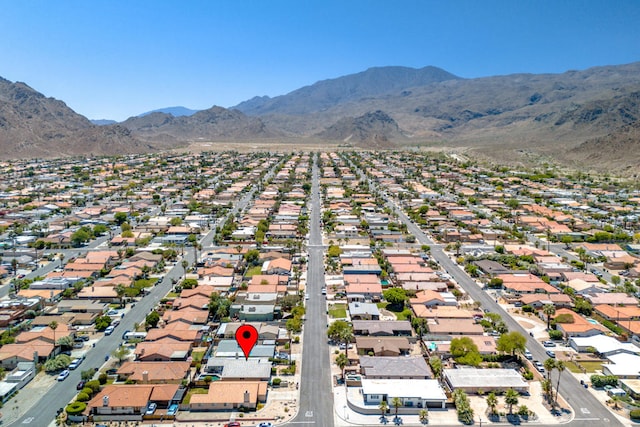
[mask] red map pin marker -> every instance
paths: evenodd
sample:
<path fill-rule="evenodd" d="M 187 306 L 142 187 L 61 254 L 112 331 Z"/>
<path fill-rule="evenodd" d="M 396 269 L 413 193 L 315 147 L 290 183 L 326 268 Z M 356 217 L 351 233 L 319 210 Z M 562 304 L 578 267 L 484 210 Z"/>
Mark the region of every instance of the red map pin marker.
<path fill-rule="evenodd" d="M 251 351 L 257 342 L 258 338 L 258 332 L 254 326 L 246 324 L 239 327 L 236 332 L 235 337 L 238 344 L 241 348 L 245 356 L 247 361 Z"/>

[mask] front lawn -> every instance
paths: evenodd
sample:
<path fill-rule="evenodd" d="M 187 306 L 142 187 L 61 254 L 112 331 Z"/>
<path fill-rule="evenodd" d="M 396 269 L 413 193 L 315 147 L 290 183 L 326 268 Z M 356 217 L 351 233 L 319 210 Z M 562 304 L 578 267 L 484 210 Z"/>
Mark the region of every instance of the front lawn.
<path fill-rule="evenodd" d="M 602 370 L 602 362 L 592 361 L 587 361 L 583 362 L 578 362 L 586 371 L 588 373 L 594 373 Z M 567 362 L 566 365 L 567 369 L 574 373 L 583 373 L 574 362 Z"/>
<path fill-rule="evenodd" d="M 346 304 L 334 304 L 330 306 L 329 311 L 329 315 L 333 318 L 345 318 L 347 317 L 346 308 Z"/>

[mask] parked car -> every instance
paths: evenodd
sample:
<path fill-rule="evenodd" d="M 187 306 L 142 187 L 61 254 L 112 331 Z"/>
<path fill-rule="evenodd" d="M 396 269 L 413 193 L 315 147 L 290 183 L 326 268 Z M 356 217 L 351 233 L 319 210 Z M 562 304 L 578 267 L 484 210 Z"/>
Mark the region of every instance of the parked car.
<path fill-rule="evenodd" d="M 551 350 L 547 350 L 546 353 L 550 358 L 554 358 L 556 357 L 555 353 Z"/>
<path fill-rule="evenodd" d="M 532 354 L 529 350 L 525 349 L 524 353 L 524 357 L 528 360 L 532 360 L 533 358 Z"/>
<path fill-rule="evenodd" d="M 105 335 L 111 335 L 113 332 L 115 328 L 111 325 L 107 327 L 104 332 Z"/>
<path fill-rule="evenodd" d="M 546 340 L 548 341 L 543 341 L 543 343 L 542 343 L 544 347 L 556 347 L 556 344 L 552 341 L 550 341 Z"/>
<path fill-rule="evenodd" d="M 157 407 L 157 404 L 154 402 L 152 402 L 148 404 L 146 409 L 145 411 L 145 415 L 152 415 L 155 411 Z"/>
<path fill-rule="evenodd" d="M 69 370 L 74 370 L 79 367 L 82 362 L 82 360 L 77 358 L 73 360 L 68 367 Z"/>
<path fill-rule="evenodd" d="M 177 404 L 172 404 L 168 407 L 167 411 L 167 415 L 170 416 L 174 416 L 177 412 L 179 408 L 179 405 Z M 239 427 L 239 422 L 238 425 Z"/>
<path fill-rule="evenodd" d="M 86 383 L 86 381 L 84 380 L 82 380 L 77 384 L 76 389 L 78 390 L 82 390 L 84 387 Z"/>
<path fill-rule="evenodd" d="M 232 422 L 231 422 L 224 425 L 224 427 L 241 427 L 241 424 L 238 422 L 234 422 L 236 421 Z"/>
<path fill-rule="evenodd" d="M 540 362 L 535 360 L 534 365 L 536 368 L 540 373 L 544 373 L 545 372 L 544 365 Z"/>
<path fill-rule="evenodd" d="M 70 371 L 68 370 L 64 370 L 58 375 L 57 380 L 58 381 L 63 381 L 70 375 Z"/>
<path fill-rule="evenodd" d="M 273 424 L 270 422 L 263 422 L 259 423 L 256 427 L 273 427 Z"/>

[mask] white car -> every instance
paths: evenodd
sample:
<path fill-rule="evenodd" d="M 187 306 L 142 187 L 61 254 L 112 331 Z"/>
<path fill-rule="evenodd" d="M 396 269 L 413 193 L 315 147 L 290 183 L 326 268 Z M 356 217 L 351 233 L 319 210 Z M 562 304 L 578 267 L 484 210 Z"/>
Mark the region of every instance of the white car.
<path fill-rule="evenodd" d="M 69 370 L 73 370 L 77 369 L 80 365 L 82 361 L 82 359 L 77 358 L 72 361 L 68 367 Z"/>
<path fill-rule="evenodd" d="M 59 375 L 57 378 L 57 381 L 63 381 L 70 375 L 70 371 L 68 370 L 63 370 Z"/>

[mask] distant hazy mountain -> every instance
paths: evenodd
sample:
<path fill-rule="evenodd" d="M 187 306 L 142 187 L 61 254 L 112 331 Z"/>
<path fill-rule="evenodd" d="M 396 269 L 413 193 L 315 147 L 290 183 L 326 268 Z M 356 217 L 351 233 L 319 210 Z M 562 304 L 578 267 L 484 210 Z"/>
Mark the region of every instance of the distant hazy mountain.
<path fill-rule="evenodd" d="M 0 157 L 7 158 L 53 157 L 83 154 L 114 154 L 131 153 L 148 151 L 151 147 L 133 138 L 127 129 L 116 125 L 100 127 L 92 124 L 87 118 L 76 113 L 63 102 L 52 98 L 48 98 L 21 82 L 13 83 L 0 77 Z"/>
<path fill-rule="evenodd" d="M 159 139 L 165 142 L 176 141 L 185 142 L 197 140 L 235 139 L 246 139 L 271 137 L 279 134 L 267 130 L 264 124 L 259 118 L 249 117 L 237 110 L 230 110 L 218 106 L 214 106 L 208 109 L 199 111 L 190 116 L 175 117 L 170 114 L 158 112 L 139 117 L 132 117 L 121 123 L 125 127 L 129 129 L 139 137 L 150 141 Z"/>
<path fill-rule="evenodd" d="M 140 114 L 138 117 L 143 117 L 150 114 L 155 113 L 164 113 L 169 114 L 175 117 L 190 116 L 199 111 L 200 110 L 194 110 L 181 106 L 177 106 L 173 107 L 168 107 L 154 110 Z"/>
<path fill-rule="evenodd" d="M 94 124 L 100 126 L 109 125 L 117 123 L 117 121 L 108 119 L 92 119 L 89 121 Z"/>
<path fill-rule="evenodd" d="M 419 69 L 394 66 L 392 67 L 375 67 L 362 72 L 332 79 L 320 81 L 312 85 L 298 89 L 286 95 L 271 98 L 267 96 L 255 97 L 248 101 L 238 104 L 235 108 L 249 115 L 262 115 L 270 113 L 300 115 L 334 107 L 339 104 L 371 97 L 375 97 L 417 86 L 423 86 L 439 82 L 458 79 L 458 77 L 439 68 L 430 66 Z"/>

